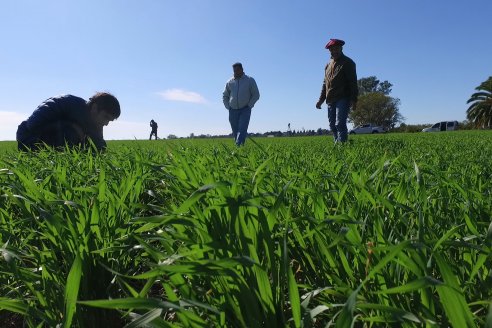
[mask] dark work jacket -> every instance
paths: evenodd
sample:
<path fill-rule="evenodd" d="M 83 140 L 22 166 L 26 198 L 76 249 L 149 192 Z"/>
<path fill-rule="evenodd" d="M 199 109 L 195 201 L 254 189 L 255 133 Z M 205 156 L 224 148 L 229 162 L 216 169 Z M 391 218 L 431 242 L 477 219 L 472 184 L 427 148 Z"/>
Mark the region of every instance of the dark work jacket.
<path fill-rule="evenodd" d="M 357 102 L 358 95 L 358 91 L 356 69 L 356 64 L 348 57 L 343 54 L 335 61 L 332 58 L 325 68 L 325 75 L 319 100 L 320 103 L 326 100 L 327 103 L 333 103 L 343 98 L 347 98 L 352 102 Z"/>
<path fill-rule="evenodd" d="M 19 125 L 16 138 L 18 142 L 18 146 L 20 150 L 35 149 L 40 145 L 44 143 L 50 146 L 57 147 L 87 145 L 91 139 L 98 149 L 106 148 L 106 144 L 103 138 L 103 133 L 102 128 L 96 128 L 92 122 L 87 102 L 82 98 L 71 95 L 64 95 L 50 98 L 43 102 L 26 121 L 24 121 Z"/>

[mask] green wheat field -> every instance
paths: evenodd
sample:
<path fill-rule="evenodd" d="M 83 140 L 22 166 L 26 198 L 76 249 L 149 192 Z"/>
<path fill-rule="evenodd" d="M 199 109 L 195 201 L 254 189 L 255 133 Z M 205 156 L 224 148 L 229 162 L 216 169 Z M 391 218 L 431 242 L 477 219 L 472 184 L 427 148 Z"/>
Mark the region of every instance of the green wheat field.
<path fill-rule="evenodd" d="M 145 141 L 109 141 L 106 153 L 81 151 L 18 153 L 13 142 L 0 142 L 0 320 L 2 327 L 411 327 L 492 327 L 492 221 L 492 131 L 462 131 L 430 134 L 396 134 L 353 136 L 347 145 L 333 145 L 331 136 L 251 139 L 240 149 L 227 139 L 188 139 Z"/>

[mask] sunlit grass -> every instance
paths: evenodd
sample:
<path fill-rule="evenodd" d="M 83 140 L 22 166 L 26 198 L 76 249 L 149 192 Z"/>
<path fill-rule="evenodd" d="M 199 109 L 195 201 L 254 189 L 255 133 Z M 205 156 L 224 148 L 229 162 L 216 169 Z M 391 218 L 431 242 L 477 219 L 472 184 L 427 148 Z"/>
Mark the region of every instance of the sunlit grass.
<path fill-rule="evenodd" d="M 87 327 L 104 326 L 201 327 L 316 327 L 335 326 L 478 327 L 486 325 L 492 288 L 490 247 L 492 241 L 491 132 L 463 132 L 435 134 L 355 136 L 350 144 L 333 146 L 329 137 L 262 139 L 249 140 L 244 148 L 235 148 L 229 139 L 110 142 L 107 153 L 77 152 L 3 153 L 0 170 L 0 252 L 0 319 L 14 314 L 14 319 L 31 327 L 60 325 Z"/>

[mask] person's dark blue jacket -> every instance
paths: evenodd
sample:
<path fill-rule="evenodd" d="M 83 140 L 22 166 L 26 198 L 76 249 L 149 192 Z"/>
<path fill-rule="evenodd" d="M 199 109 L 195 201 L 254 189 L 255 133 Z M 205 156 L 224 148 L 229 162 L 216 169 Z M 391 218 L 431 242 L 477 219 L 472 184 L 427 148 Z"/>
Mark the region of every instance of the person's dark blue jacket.
<path fill-rule="evenodd" d="M 103 133 L 102 128 L 97 129 L 92 122 L 89 108 L 86 101 L 82 98 L 71 95 L 65 95 L 50 98 L 43 102 L 33 113 L 28 119 L 20 124 L 17 131 L 17 136 L 18 146 L 20 150 L 35 149 L 43 144 L 55 147 L 86 145 L 90 139 L 99 150 L 107 147 L 103 137 Z"/>

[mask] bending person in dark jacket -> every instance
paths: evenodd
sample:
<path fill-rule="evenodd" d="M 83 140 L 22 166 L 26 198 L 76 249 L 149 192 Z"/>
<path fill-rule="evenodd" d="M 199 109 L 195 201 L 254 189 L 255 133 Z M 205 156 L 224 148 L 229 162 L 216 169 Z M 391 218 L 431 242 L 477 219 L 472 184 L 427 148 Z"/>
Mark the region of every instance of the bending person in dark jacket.
<path fill-rule="evenodd" d="M 66 95 L 49 98 L 40 105 L 38 107 L 28 119 L 20 124 L 17 131 L 17 140 L 19 150 L 36 150 L 44 144 L 57 148 L 62 148 L 66 145 L 70 147 L 77 146 L 87 146 L 90 139 L 99 150 L 106 148 L 106 143 L 103 137 L 103 127 L 120 116 L 120 106 L 118 100 L 111 94 L 102 92 L 98 92 L 86 102 L 84 99 L 71 95 Z"/>

